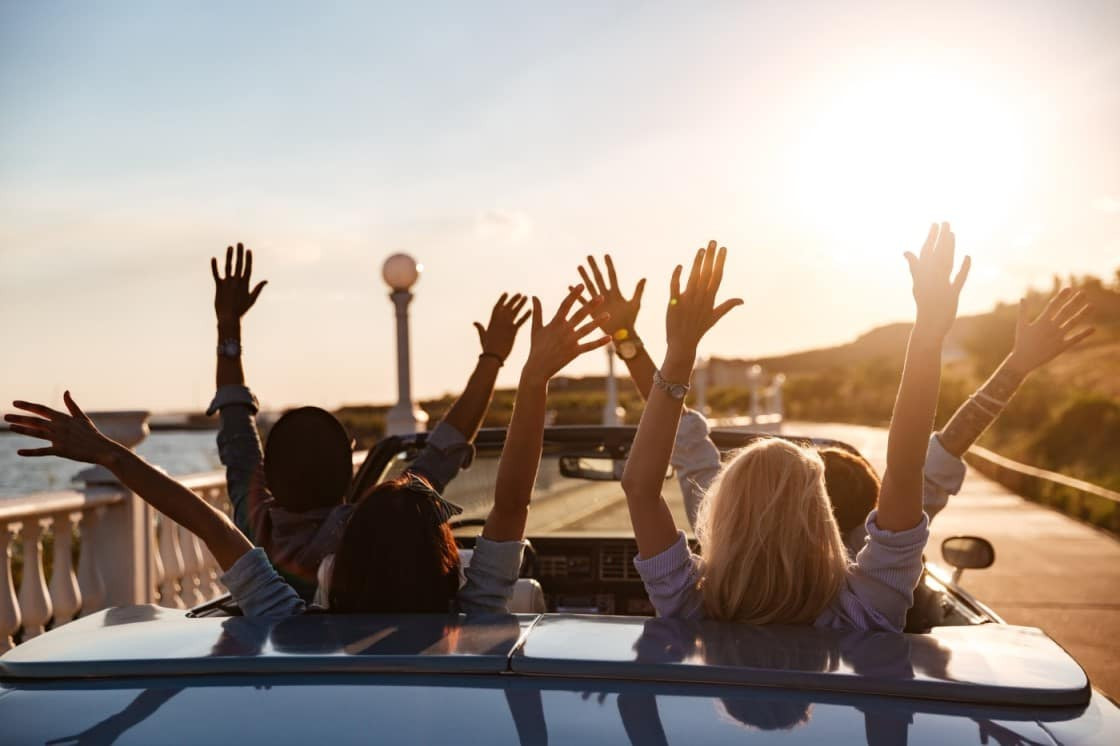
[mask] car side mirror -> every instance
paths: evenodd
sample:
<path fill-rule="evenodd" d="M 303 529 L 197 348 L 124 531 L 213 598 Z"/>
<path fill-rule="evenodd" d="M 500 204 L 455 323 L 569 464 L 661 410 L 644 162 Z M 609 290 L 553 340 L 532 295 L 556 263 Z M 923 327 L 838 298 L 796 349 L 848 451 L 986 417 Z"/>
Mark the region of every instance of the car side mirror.
<path fill-rule="evenodd" d="M 965 569 L 984 569 L 993 565 L 995 560 L 995 553 L 994 548 L 990 542 L 984 538 L 972 536 L 953 536 L 945 539 L 941 545 L 941 553 L 944 560 L 954 568 L 953 582 L 957 582 Z"/>

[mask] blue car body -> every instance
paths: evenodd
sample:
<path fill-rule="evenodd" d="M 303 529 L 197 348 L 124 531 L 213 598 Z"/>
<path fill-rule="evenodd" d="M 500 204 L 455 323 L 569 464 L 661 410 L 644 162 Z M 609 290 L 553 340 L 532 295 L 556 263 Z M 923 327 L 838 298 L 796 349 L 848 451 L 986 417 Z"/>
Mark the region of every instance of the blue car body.
<path fill-rule="evenodd" d="M 1048 744 L 1120 742 L 1120 710 L 1091 687 L 1081 667 L 1037 629 L 997 624 L 937 628 L 926 634 L 847 632 L 809 628 L 562 614 L 491 616 L 379 616 L 314 614 L 277 620 L 230 617 L 193 618 L 183 611 L 144 606 L 102 611 L 20 645 L 0 659 L 0 739 L 5 743 L 457 743 L 462 744 L 627 743 Z"/>

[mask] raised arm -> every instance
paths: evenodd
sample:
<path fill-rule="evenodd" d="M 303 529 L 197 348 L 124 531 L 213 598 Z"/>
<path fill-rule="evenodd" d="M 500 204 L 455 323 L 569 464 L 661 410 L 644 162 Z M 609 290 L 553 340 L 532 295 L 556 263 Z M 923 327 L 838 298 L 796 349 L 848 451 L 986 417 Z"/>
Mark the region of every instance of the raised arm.
<path fill-rule="evenodd" d="M 89 418 L 78 406 L 67 391 L 64 398 L 69 415 L 42 405 L 21 401 L 14 401 L 13 406 L 39 416 L 5 415 L 13 432 L 49 441 L 51 446 L 19 450 L 18 454 L 25 457 L 58 456 L 76 461 L 101 465 L 108 469 L 127 487 L 159 511 L 203 540 L 224 571 L 228 570 L 234 562 L 252 548 L 251 543 L 233 524 L 229 518 L 173 479 L 150 465 L 133 452 L 100 433 Z"/>
<path fill-rule="evenodd" d="M 1005 408 L 1016 391 L 1028 375 L 1089 336 L 1096 330 L 1091 327 L 1077 331 L 1076 326 L 1092 309 L 1081 292 L 1066 287 L 1052 297 L 1043 311 L 1033 323 L 1028 320 L 1024 300 L 1020 305 L 1013 349 L 988 380 L 959 407 L 937 436 L 944 449 L 957 458 L 961 457 Z"/>
<path fill-rule="evenodd" d="M 220 460 L 226 467 L 228 492 L 232 505 L 234 523 L 252 540 L 267 543 L 267 536 L 261 536 L 259 521 L 269 500 L 259 473 L 263 460 L 262 447 L 254 419 L 257 412 L 256 400 L 246 387 L 242 361 L 241 334 L 241 319 L 253 306 L 267 282 L 263 281 L 252 287 L 253 253 L 238 242 L 236 249 L 227 246 L 224 274 L 219 273 L 217 258 L 211 258 L 211 268 L 215 286 L 214 305 L 218 334 L 215 395 L 207 414 L 220 413 L 220 427 L 217 438 Z"/>
<path fill-rule="evenodd" d="M 629 300 L 621 293 L 613 259 L 608 253 L 604 258 L 607 274 L 606 281 L 594 257 L 587 256 L 587 268 L 580 266 L 579 272 L 590 292 L 590 299 L 579 298 L 584 304 L 595 298 L 601 303 L 599 311 L 610 315 L 600 326 L 603 332 L 611 335 L 618 355 L 624 362 L 643 400 L 648 400 L 653 387 L 653 378 L 656 367 L 636 330 L 636 322 L 646 279 L 639 280 Z M 686 409 L 678 427 L 671 462 L 679 482 L 690 527 L 694 528 L 699 506 L 705 493 L 721 467 L 720 452 L 710 439 L 707 420 L 701 412 Z"/>
<path fill-rule="evenodd" d="M 472 441 L 480 428 L 491 401 L 498 372 L 511 352 L 518 332 L 530 315 L 530 311 L 520 314 L 528 299 L 520 294 L 512 295 L 502 294 L 493 309 L 488 326 L 475 321 L 474 325 L 478 333 L 482 352 L 464 390 L 446 414 L 442 421 L 452 426 L 468 440 Z"/>
<path fill-rule="evenodd" d="M 913 293 L 917 306 L 916 320 L 909 341 L 903 371 L 888 433 L 887 462 L 879 497 L 877 520 L 879 528 L 891 531 L 902 531 L 916 526 L 922 519 L 923 470 L 940 384 L 941 351 L 944 338 L 955 319 L 959 296 L 970 267 L 970 259 L 966 257 L 955 279 L 951 277 L 955 255 L 955 238 L 948 224 L 933 225 L 918 256 L 906 251 L 913 282 Z"/>
<path fill-rule="evenodd" d="M 218 354 L 216 370 L 216 385 L 219 389 L 225 385 L 244 385 L 245 380 L 241 357 L 241 319 L 255 303 L 267 281 L 263 281 L 250 289 L 253 260 L 252 250 L 246 251 L 242 243 L 236 245 L 236 264 L 234 264 L 234 247 L 227 247 L 224 276 L 219 274 L 217 257 L 211 259 L 212 274 L 215 282 L 215 297 L 214 304 L 217 321 L 218 343 Z"/>
<path fill-rule="evenodd" d="M 612 257 L 608 253 L 604 258 L 609 281 L 605 280 L 594 257 L 589 255 L 587 259 L 587 269 L 581 265 L 578 270 L 591 299 L 599 299 L 598 312 L 606 315 L 599 328 L 612 339 L 617 353 L 626 365 L 631 376 L 643 399 L 648 399 L 653 385 L 653 374 L 657 369 L 636 330 L 636 322 L 646 281 L 643 277 L 636 285 L 631 298 L 627 299 L 621 292 Z M 583 304 L 590 302 L 581 295 L 580 299 Z"/>
<path fill-rule="evenodd" d="M 722 280 L 726 251 L 713 241 L 697 252 L 684 292 L 680 290 L 681 265 L 675 269 L 671 283 L 671 295 L 666 320 L 668 350 L 659 374 L 654 376 L 654 384 L 633 443 L 622 480 L 640 556 L 649 558 L 659 554 L 677 542 L 677 530 L 670 509 L 660 493 L 674 444 L 684 397 L 687 390 L 700 339 L 721 318 L 743 300 L 733 299 L 716 306 L 715 298 Z"/>
<path fill-rule="evenodd" d="M 594 331 L 600 320 L 585 321 L 593 310 L 589 305 L 571 313 L 583 286 L 576 286 L 568 294 L 551 320 L 545 324 L 539 298 L 532 298 L 532 332 L 530 353 L 522 372 L 509 428 L 499 463 L 495 492 L 495 501 L 483 529 L 483 537 L 495 541 L 513 541 L 523 539 L 533 487 L 535 483 L 543 446 L 548 381 L 580 354 L 604 346 L 611 338 L 604 336 L 585 342 L 581 341 Z"/>

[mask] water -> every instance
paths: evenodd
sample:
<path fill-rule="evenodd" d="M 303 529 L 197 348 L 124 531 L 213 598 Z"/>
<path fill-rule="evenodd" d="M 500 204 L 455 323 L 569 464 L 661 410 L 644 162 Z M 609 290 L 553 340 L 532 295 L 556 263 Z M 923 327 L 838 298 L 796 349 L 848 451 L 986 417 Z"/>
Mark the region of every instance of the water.
<path fill-rule="evenodd" d="M 44 445 L 44 441 L 0 431 L 0 499 L 36 492 L 72 488 L 72 477 L 88 466 L 55 457 L 26 458 L 16 455 L 17 449 Z M 217 431 L 154 432 L 138 446 L 137 451 L 148 461 L 165 469 L 173 476 L 221 469 L 215 440 Z"/>

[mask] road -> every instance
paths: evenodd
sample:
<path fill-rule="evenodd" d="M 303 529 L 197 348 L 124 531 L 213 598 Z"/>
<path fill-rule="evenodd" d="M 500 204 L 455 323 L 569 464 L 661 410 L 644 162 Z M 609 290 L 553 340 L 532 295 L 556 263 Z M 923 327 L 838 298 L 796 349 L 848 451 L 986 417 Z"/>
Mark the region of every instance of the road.
<path fill-rule="evenodd" d="M 1120 549 L 1120 542 L 1110 535 L 1018 497 L 971 469 L 961 491 L 931 525 L 929 558 L 940 560 L 939 543 L 950 535 L 969 534 L 985 537 L 995 546 L 997 560 L 991 569 L 967 572 L 961 584 L 1010 623 L 1042 628 L 1080 662 L 1097 688 L 1120 699 Z M 617 481 L 557 491 L 535 500 L 528 533 L 559 531 L 629 530 L 629 516 Z M 885 463 L 886 431 L 880 428 L 828 424 L 788 423 L 785 433 L 834 438 L 855 446 L 882 472 Z M 686 525 L 675 479 L 666 483 L 666 494 L 680 526 Z"/>
<path fill-rule="evenodd" d="M 960 494 L 951 499 L 947 508 L 932 522 L 928 556 L 938 559 L 940 542 L 951 535 L 970 534 L 989 539 L 996 549 L 996 564 L 987 570 L 966 572 L 961 584 L 1010 623 L 1042 628 L 1080 662 L 1097 688 L 1120 699 L 1120 542 L 1113 536 L 1021 498 L 971 469 Z M 885 463 L 886 437 L 885 429 L 854 426 L 789 423 L 785 432 L 840 439 L 855 446 L 882 472 Z"/>

